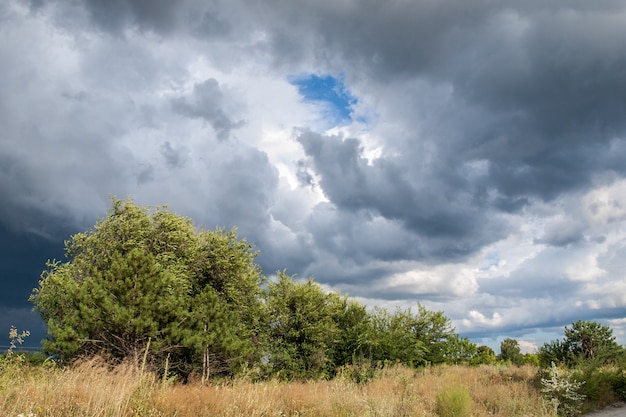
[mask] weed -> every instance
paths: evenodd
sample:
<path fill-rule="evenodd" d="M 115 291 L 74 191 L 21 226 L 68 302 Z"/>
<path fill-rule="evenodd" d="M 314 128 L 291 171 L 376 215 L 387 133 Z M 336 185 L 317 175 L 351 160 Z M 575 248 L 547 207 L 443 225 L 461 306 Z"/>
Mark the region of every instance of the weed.
<path fill-rule="evenodd" d="M 459 386 L 444 390 L 436 395 L 436 412 L 439 417 L 465 417 L 470 415 L 472 402 L 471 397 L 467 389 Z"/>

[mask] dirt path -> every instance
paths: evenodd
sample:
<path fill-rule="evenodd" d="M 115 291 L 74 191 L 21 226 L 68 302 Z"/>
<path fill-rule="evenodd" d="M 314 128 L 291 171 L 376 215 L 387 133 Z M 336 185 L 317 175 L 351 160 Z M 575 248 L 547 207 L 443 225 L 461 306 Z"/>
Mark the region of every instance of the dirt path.
<path fill-rule="evenodd" d="M 619 403 L 605 408 L 585 415 L 585 417 L 626 417 L 626 403 Z"/>

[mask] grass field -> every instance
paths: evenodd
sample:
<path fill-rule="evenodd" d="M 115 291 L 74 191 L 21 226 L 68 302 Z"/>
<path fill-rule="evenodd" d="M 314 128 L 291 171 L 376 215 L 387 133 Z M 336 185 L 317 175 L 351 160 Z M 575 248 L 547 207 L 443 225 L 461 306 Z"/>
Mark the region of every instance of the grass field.
<path fill-rule="evenodd" d="M 157 376 L 129 366 L 108 367 L 96 359 L 67 368 L 23 366 L 0 374 L 0 416 L 23 416 L 75 417 L 84 416 L 170 416 L 174 417 L 223 416 L 326 416 L 330 417 L 365 416 L 395 417 L 406 416 L 471 416 L 475 417 L 512 416 L 552 416 L 536 387 L 536 367 L 501 367 L 487 366 L 476 368 L 457 366 L 432 367 L 421 370 L 393 367 L 379 370 L 369 383 L 359 384 L 340 376 L 330 381 L 302 382 L 286 382 L 272 381 L 254 383 L 244 380 L 224 380 L 204 386 L 193 382 L 185 385 L 165 383 Z"/>

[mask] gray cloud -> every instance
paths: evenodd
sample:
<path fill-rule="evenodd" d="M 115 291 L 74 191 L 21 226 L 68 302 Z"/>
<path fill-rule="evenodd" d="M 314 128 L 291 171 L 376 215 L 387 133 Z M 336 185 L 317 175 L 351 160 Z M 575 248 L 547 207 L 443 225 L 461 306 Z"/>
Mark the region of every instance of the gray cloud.
<path fill-rule="evenodd" d="M 423 258 L 438 257 L 453 258 L 466 256 L 484 245 L 504 237 L 507 232 L 506 225 L 493 216 L 489 219 L 487 209 L 472 193 L 472 184 L 453 174 L 443 179 L 432 176 L 429 181 L 405 168 L 413 163 L 419 164 L 419 160 L 409 161 L 403 158 L 379 158 L 370 163 L 363 157 L 358 140 L 349 138 L 345 139 L 335 136 L 324 136 L 305 130 L 296 138 L 312 161 L 320 180 L 320 186 L 326 195 L 339 209 L 351 212 L 362 210 L 380 215 L 389 220 L 397 221 L 417 235 L 415 239 L 427 241 L 423 245 L 415 245 L 413 256 Z M 408 152 L 410 159 L 415 156 Z M 425 175 L 434 175 L 428 171 Z M 420 246 L 425 252 L 420 253 Z"/>
<path fill-rule="evenodd" d="M 213 79 L 209 79 L 203 82 L 195 84 L 192 92 L 189 97 L 183 97 L 172 100 L 172 104 L 174 111 L 188 117 L 205 119 L 212 126 L 220 140 L 224 140 L 228 138 L 232 129 L 243 126 L 241 121 L 236 122 L 231 119 L 224 110 L 225 102 L 224 95 L 217 80 Z"/>
<path fill-rule="evenodd" d="M 179 168 L 184 165 L 185 155 L 183 155 L 183 150 L 179 149 L 175 149 L 168 140 L 161 147 L 161 152 L 165 160 L 168 165 L 174 168 Z"/>

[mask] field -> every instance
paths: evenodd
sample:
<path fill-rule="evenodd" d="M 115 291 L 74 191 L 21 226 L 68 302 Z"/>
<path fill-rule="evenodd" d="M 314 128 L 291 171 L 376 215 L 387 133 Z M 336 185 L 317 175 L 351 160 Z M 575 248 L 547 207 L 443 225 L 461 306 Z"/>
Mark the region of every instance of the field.
<path fill-rule="evenodd" d="M 0 415 L 16 417 L 142 416 L 196 417 L 201 416 L 325 416 L 329 417 L 366 416 L 396 417 L 405 416 L 472 416 L 477 417 L 510 416 L 549 416 L 553 415 L 542 399 L 536 384 L 536 368 L 529 366 L 519 368 L 487 366 L 475 368 L 456 366 L 445 366 L 414 370 L 403 367 L 392 367 L 379 370 L 371 381 L 360 385 L 341 375 L 331 381 L 289 382 L 270 381 L 255 383 L 243 379 L 214 381 L 204 386 L 197 382 L 186 384 L 175 384 L 130 366 L 109 367 L 96 359 L 63 369 L 54 366 L 20 367 L 0 374 Z"/>

